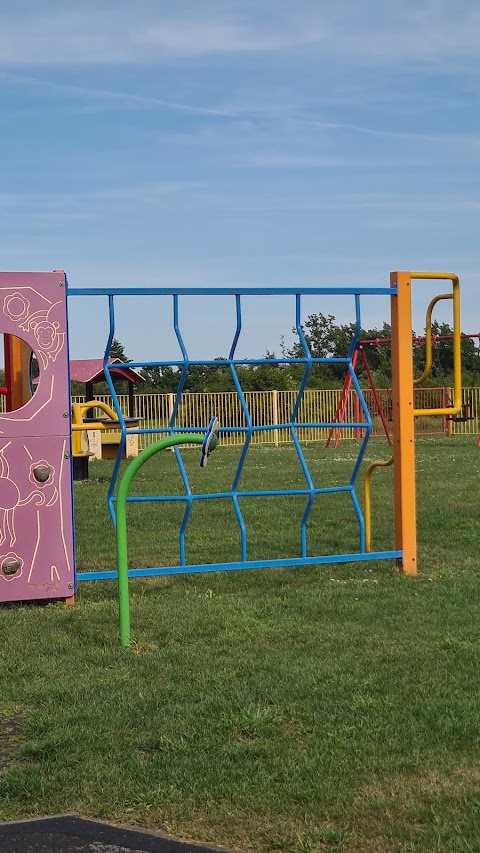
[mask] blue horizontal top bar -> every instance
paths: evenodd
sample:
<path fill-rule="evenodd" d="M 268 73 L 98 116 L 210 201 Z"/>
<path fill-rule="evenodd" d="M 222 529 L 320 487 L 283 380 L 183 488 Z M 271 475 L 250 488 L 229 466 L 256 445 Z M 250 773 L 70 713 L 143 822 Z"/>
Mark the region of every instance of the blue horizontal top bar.
<path fill-rule="evenodd" d="M 318 295 L 368 295 L 375 296 L 382 295 L 387 296 L 396 295 L 397 289 L 393 287 L 257 287 L 234 287 L 168 288 L 119 287 L 105 288 L 68 288 L 68 296 L 224 296 L 272 296 L 295 295 L 313 296 Z"/>
<path fill-rule="evenodd" d="M 351 359 L 347 357 L 297 358 L 265 358 L 251 359 L 247 358 L 233 359 L 222 358 L 216 359 L 206 359 L 202 360 L 194 359 L 175 360 L 148 362 L 127 362 L 128 368 L 132 369 L 171 366 L 182 367 L 186 364 L 193 366 L 213 366 L 217 368 L 226 367 L 230 365 L 259 365 L 270 364 L 274 365 L 293 364 L 351 364 Z M 106 364 L 104 369 L 110 371 L 118 370 L 119 366 L 118 363 Z"/>

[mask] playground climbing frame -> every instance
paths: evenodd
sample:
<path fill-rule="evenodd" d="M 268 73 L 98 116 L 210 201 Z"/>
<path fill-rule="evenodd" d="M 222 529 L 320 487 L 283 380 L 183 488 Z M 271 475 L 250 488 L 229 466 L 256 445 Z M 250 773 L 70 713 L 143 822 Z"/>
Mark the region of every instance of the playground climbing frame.
<path fill-rule="evenodd" d="M 110 328 L 105 350 L 104 369 L 122 432 L 122 437 L 109 491 L 108 501 L 112 518 L 115 524 L 115 493 L 122 447 L 128 433 L 155 433 L 163 437 L 195 432 L 204 433 L 206 426 L 180 426 L 176 423 L 188 371 L 192 365 L 218 365 L 218 361 L 206 359 L 196 360 L 189 356 L 183 332 L 182 306 L 185 300 L 207 303 L 208 298 L 229 296 L 235 317 L 234 330 L 228 356 L 221 364 L 229 370 L 244 417 L 244 426 L 227 428 L 243 434 L 244 440 L 237 467 L 229 489 L 220 493 L 203 492 L 194 494 L 179 449 L 175 446 L 176 458 L 184 486 L 185 495 L 145 495 L 128 497 L 127 501 L 184 502 L 184 512 L 178 536 L 178 562 L 174 565 L 129 569 L 129 577 L 282 566 L 295 566 L 391 558 L 401 559 L 401 550 L 367 552 L 365 545 L 365 529 L 363 515 L 357 495 L 357 481 L 372 427 L 371 420 L 355 371 L 354 356 L 361 327 L 361 305 L 363 299 L 390 296 L 391 288 L 326 288 L 290 289 L 286 288 L 202 289 L 112 289 L 71 289 L 70 295 L 108 299 Z M 181 357 L 174 360 L 128 363 L 133 369 L 171 366 L 178 370 L 179 380 L 169 424 L 155 429 L 127 430 L 109 373 L 107 358 L 116 330 L 116 303 L 124 297 L 132 296 L 136 298 L 156 296 L 168 297 L 171 302 L 171 319 Z M 363 427 L 365 432 L 351 476 L 343 485 L 318 487 L 304 455 L 300 438 L 302 429 L 310 427 L 330 428 L 338 424 L 323 421 L 307 422 L 300 420 L 301 405 L 309 377 L 315 364 L 342 364 L 358 396 L 362 413 L 361 422 L 346 420 L 341 427 L 345 429 Z M 295 328 L 304 353 L 298 357 L 251 359 L 238 358 L 237 351 L 243 328 L 242 307 L 244 298 L 267 297 L 274 301 L 281 296 L 290 298 Z M 279 499 L 292 495 L 305 497 L 305 507 L 299 528 L 297 551 L 280 559 L 252 560 L 249 556 L 248 529 L 240 506 L 243 499 L 254 500 L 258 497 L 275 497 Z M 238 375 L 238 366 L 265 363 L 275 364 L 299 364 L 303 366 L 303 377 L 286 422 L 258 426 L 254 425 Z M 238 523 L 239 537 L 238 559 L 222 563 L 189 564 L 186 557 L 186 539 L 191 508 L 196 501 L 225 501 L 230 500 Z M 255 432 L 288 430 L 297 454 L 305 484 L 297 488 L 245 490 L 241 488 L 241 478 Z M 303 300 L 315 298 L 321 304 L 322 296 L 350 296 L 355 318 L 355 328 L 348 354 L 343 358 L 316 358 L 312 355 L 303 331 Z M 308 524 L 314 502 L 323 494 L 347 493 L 358 524 L 358 550 L 352 553 L 318 554 L 309 549 Z M 103 579 L 117 576 L 114 570 L 79 573 L 79 580 Z M 219 436 L 221 444 L 223 428 L 220 424 Z"/>
<path fill-rule="evenodd" d="M 74 573 L 70 390 L 67 325 L 67 296 L 74 312 L 75 297 L 94 297 L 108 301 L 109 325 L 103 365 L 122 435 L 107 498 L 111 516 L 116 523 L 116 492 L 120 464 L 127 434 L 155 433 L 160 439 L 205 434 L 208 425 L 179 425 L 177 421 L 188 371 L 194 365 L 218 365 L 218 360 L 190 358 L 184 338 L 182 308 L 185 301 L 202 303 L 220 296 L 228 297 L 235 317 L 234 330 L 228 356 L 221 364 L 229 370 L 243 414 L 244 425 L 228 428 L 244 435 L 243 447 L 229 488 L 222 492 L 193 492 L 177 441 L 172 442 L 185 494 L 128 496 L 128 501 L 180 501 L 185 505 L 178 535 L 178 562 L 174 565 L 129 569 L 128 577 L 289 566 L 304 566 L 394 558 L 407 574 L 417 573 L 416 534 L 414 416 L 457 414 L 461 411 L 460 296 L 458 276 L 450 273 L 392 272 L 388 288 L 241 288 L 165 289 L 147 288 L 67 289 L 65 273 L 0 273 L 0 330 L 7 342 L 6 377 L 5 389 L 10 410 L 0 415 L 0 602 L 72 597 L 76 581 L 116 577 L 115 570 Z M 389 295 L 391 301 L 393 456 L 395 508 L 395 541 L 393 550 L 371 552 L 367 546 L 364 516 L 357 495 L 358 478 L 373 424 L 355 372 L 355 358 L 361 327 L 361 307 L 363 300 Z M 170 302 L 172 324 L 180 354 L 176 359 L 129 363 L 131 368 L 176 367 L 179 379 L 169 424 L 158 428 L 131 427 L 122 414 L 107 360 L 115 333 L 117 301 L 128 297 L 167 297 Z M 413 398 L 412 319 L 411 294 L 412 282 L 418 279 L 450 280 L 453 291 L 434 298 L 428 307 L 429 315 L 440 298 L 453 300 L 454 391 L 452 407 L 415 410 Z M 244 298 L 264 297 L 276 301 L 280 296 L 290 300 L 296 331 L 303 350 L 301 357 L 239 359 L 237 352 L 243 329 L 242 308 Z M 266 497 L 284 498 L 294 495 L 305 498 L 305 508 L 299 526 L 296 553 L 277 559 L 254 560 L 249 557 L 249 536 L 240 501 Z M 285 422 L 259 425 L 254 424 L 239 377 L 238 366 L 261 364 L 301 364 L 304 375 Z M 186 542 L 191 509 L 196 501 L 226 501 L 230 501 L 239 527 L 238 559 L 229 562 L 188 564 Z M 296 452 L 304 481 L 298 488 L 242 490 L 241 479 L 255 432 L 288 430 Z M 302 448 L 301 430 L 308 427 L 330 429 L 363 429 L 363 435 L 350 479 L 341 485 L 317 486 Z M 362 416 L 359 421 L 301 421 L 301 404 L 313 367 L 321 363 L 342 365 L 358 398 Z M 324 296 L 352 297 L 355 322 L 348 354 L 343 358 L 313 357 L 303 330 L 305 300 L 321 303 Z M 313 553 L 309 543 L 308 525 L 313 505 L 322 495 L 347 493 L 358 525 L 358 549 L 352 553 Z M 40 374 L 35 390 L 31 381 L 31 352 L 36 356 Z M 24 376 L 28 360 L 29 377 Z"/>

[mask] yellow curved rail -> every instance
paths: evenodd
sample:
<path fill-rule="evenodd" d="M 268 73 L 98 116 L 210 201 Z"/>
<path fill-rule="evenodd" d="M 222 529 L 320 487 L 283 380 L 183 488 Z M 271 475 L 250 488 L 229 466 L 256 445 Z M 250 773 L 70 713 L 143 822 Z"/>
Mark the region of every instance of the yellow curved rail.
<path fill-rule="evenodd" d="M 104 430 L 114 428 L 118 428 L 119 422 L 117 415 L 112 408 L 102 401 L 95 400 L 82 403 L 75 402 L 72 406 L 72 453 L 74 457 L 92 456 L 89 446 L 88 437 L 88 431 L 97 430 Z M 87 411 L 95 408 L 101 409 L 107 416 L 111 422 L 107 422 L 95 420 L 90 420 L 84 421 L 84 416 Z"/>
<path fill-rule="evenodd" d="M 366 552 L 371 552 L 371 494 L 370 483 L 372 474 L 375 469 L 379 467 L 388 467 L 392 465 L 394 461 L 393 455 L 387 460 L 381 460 L 371 463 L 365 474 L 364 487 L 364 511 L 365 533 L 365 548 Z"/>
<path fill-rule="evenodd" d="M 112 428 L 112 425 L 103 422 L 91 420 L 85 423 L 83 418 L 87 410 L 98 408 L 100 409 L 112 420 L 114 425 L 119 423 L 118 417 L 112 408 L 102 401 L 94 401 L 82 403 L 73 403 L 72 408 L 72 431 L 93 430 Z"/>
<path fill-rule="evenodd" d="M 431 371 L 433 362 L 432 331 L 432 312 L 435 305 L 442 300 L 453 300 L 453 293 L 449 293 L 447 294 L 440 294 L 432 299 L 427 308 L 425 330 L 426 328 L 425 343 L 426 350 L 425 355 L 425 367 L 422 375 L 413 382 L 414 385 L 421 385 L 428 377 Z"/>
<path fill-rule="evenodd" d="M 434 298 L 430 303 L 427 310 L 426 337 L 426 365 L 422 377 L 414 382 L 416 386 L 427 377 L 431 370 L 432 362 L 432 336 L 431 332 L 432 318 L 432 310 L 436 303 L 442 299 L 452 299 L 453 303 L 453 372 L 454 376 L 453 403 L 452 407 L 428 409 L 414 409 L 413 416 L 450 416 L 460 414 L 462 409 L 461 364 L 461 338 L 460 315 L 460 285 L 458 276 L 452 273 L 418 272 L 410 272 L 410 279 L 448 280 L 452 282 L 452 294 L 442 294 Z"/>

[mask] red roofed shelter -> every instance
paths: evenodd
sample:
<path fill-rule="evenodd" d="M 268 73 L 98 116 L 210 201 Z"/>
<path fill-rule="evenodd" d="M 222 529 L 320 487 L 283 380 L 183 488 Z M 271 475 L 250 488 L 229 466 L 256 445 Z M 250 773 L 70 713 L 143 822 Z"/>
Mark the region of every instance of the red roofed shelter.
<path fill-rule="evenodd" d="M 85 395 L 86 401 L 94 400 L 94 385 L 106 381 L 103 359 L 70 360 L 70 380 L 85 383 Z M 108 358 L 108 365 L 116 365 L 109 370 L 114 386 L 119 380 L 128 382 L 128 417 L 135 417 L 134 406 L 134 384 L 144 383 L 145 379 L 140 373 L 118 358 Z M 85 415 L 86 419 L 93 418 L 93 410 L 89 410 Z"/>

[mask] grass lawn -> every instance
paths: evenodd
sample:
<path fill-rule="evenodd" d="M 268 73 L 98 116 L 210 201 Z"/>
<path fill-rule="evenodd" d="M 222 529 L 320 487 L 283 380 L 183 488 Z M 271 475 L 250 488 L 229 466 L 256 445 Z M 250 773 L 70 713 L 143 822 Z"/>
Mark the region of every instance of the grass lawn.
<path fill-rule="evenodd" d="M 75 605 L 15 606 L 0 611 L 1 669 L 0 719 L 5 730 L 0 753 L 0 820 L 69 811 L 169 831 L 175 834 L 257 851 L 341 851 L 369 853 L 379 851 L 480 851 L 479 537 L 479 493 L 480 453 L 473 438 L 422 439 L 417 442 L 419 577 L 402 577 L 389 562 L 192 575 L 131 581 L 133 649 L 124 653 L 119 646 L 115 582 L 81 583 Z M 115 542 L 105 503 L 111 464 L 92 463 L 90 481 L 75 484 L 78 570 L 115 567 Z M 252 558 L 297 556 L 303 498 L 258 499 L 243 503 Z M 181 504 L 129 506 L 130 566 L 177 563 Z M 188 562 L 238 559 L 239 528 L 228 502 L 201 502 L 193 508 L 186 541 Z M 317 498 L 308 527 L 309 552 L 349 552 L 358 549 L 358 533 L 350 498 L 335 494 Z M 252 447 L 241 487 L 304 486 L 300 465 L 291 448 Z M 312 444 L 305 451 L 317 486 L 347 483 L 358 448 L 346 441 L 336 451 Z M 229 488 L 239 451 L 220 446 L 203 472 L 198 467 L 198 449 L 183 451 L 193 486 L 212 491 Z M 392 548 L 392 469 L 375 471 L 373 486 L 374 549 Z M 138 493 L 182 492 L 173 454 L 164 453 L 147 463 L 134 482 Z M 384 441 L 371 442 L 367 460 L 389 455 Z"/>

